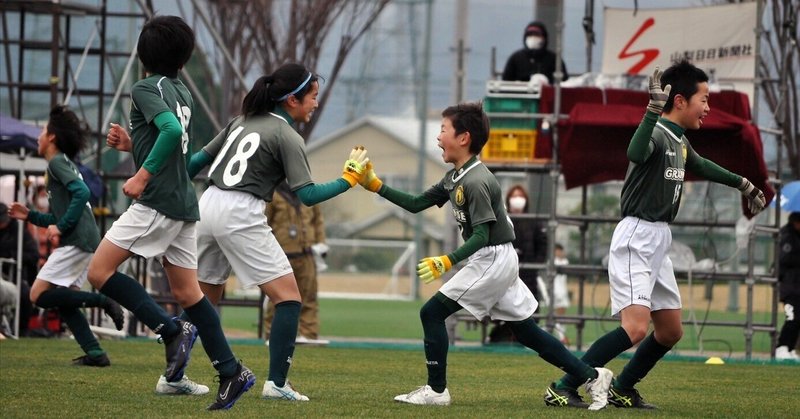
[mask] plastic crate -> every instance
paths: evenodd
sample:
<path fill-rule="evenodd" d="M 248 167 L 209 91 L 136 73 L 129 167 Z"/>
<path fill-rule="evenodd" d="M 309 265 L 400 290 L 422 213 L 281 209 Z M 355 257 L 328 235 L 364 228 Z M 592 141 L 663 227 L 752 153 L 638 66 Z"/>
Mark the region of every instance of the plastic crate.
<path fill-rule="evenodd" d="M 537 113 L 538 111 L 539 100 L 535 98 L 530 98 L 495 96 L 486 96 L 483 101 L 484 111 L 488 113 L 496 112 L 519 113 Z"/>
<path fill-rule="evenodd" d="M 489 138 L 482 151 L 481 156 L 481 160 L 489 162 L 530 162 L 534 160 L 534 156 L 537 134 L 537 130 L 527 129 L 522 130 L 508 129 L 497 129 L 491 128 Z"/>
<path fill-rule="evenodd" d="M 539 120 L 532 118 L 517 118 L 494 116 L 489 116 L 490 128 L 493 130 L 497 129 L 510 130 L 536 130 L 539 123 Z"/>

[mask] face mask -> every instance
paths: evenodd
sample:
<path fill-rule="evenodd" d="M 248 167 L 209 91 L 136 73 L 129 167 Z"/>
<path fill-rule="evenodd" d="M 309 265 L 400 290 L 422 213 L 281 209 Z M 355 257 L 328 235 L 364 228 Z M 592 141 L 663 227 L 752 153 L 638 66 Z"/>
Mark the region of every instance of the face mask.
<path fill-rule="evenodd" d="M 40 208 L 47 210 L 49 207 L 49 202 L 47 198 L 45 197 L 40 197 L 36 199 L 36 205 Z"/>
<path fill-rule="evenodd" d="M 528 49 L 531 49 L 535 50 L 540 49 L 543 47 L 544 43 L 544 38 L 539 36 L 529 36 L 525 38 L 525 44 Z"/>
<path fill-rule="evenodd" d="M 513 197 L 509 198 L 509 203 L 510 209 L 514 210 L 519 211 L 523 210 L 526 204 L 526 198 L 519 196 L 515 196 L 517 197 Z"/>

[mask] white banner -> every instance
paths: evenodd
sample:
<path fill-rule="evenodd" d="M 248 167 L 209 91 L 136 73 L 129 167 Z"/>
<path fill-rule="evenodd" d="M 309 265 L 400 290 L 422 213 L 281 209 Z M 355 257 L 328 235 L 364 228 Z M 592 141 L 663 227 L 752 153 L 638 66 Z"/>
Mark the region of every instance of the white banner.
<path fill-rule="evenodd" d="M 722 89 L 733 89 L 747 93 L 752 103 L 753 79 L 755 75 L 757 7 L 756 2 L 734 4 L 708 7 L 697 7 L 674 9 L 639 9 L 634 16 L 634 9 L 621 9 L 605 8 L 604 13 L 604 31 L 602 73 L 611 74 L 650 75 L 657 65 L 663 70 L 675 61 L 684 57 L 709 74 L 712 82 L 716 81 Z"/>

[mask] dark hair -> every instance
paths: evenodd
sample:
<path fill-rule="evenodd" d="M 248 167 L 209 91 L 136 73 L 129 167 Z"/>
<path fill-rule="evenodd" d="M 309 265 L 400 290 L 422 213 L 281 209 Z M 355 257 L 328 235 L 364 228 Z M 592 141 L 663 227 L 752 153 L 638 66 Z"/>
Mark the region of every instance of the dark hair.
<path fill-rule="evenodd" d="M 705 72 L 684 59 L 675 63 L 665 70 L 661 78 L 661 86 L 671 85 L 671 90 L 669 98 L 664 107 L 663 111 L 667 113 L 672 110 L 675 96 L 679 94 L 684 97 L 687 101 L 698 91 L 698 83 L 708 82 L 709 78 Z"/>
<path fill-rule="evenodd" d="M 529 198 L 528 194 L 523 186 L 517 184 L 512 186 L 507 193 L 505 198 L 506 208 L 510 208 L 510 199 L 512 195 L 515 191 L 520 191 L 526 200 L 525 205 L 522 212 L 528 212 Z"/>
<path fill-rule="evenodd" d="M 184 20 L 176 16 L 156 16 L 147 21 L 143 27 L 138 39 L 137 52 L 142 63 L 147 71 L 172 78 L 177 77 L 178 71 L 190 60 L 195 44 L 195 38 L 193 30 L 188 26 Z"/>
<path fill-rule="evenodd" d="M 789 223 L 800 222 L 800 212 L 791 212 L 788 218 Z"/>
<path fill-rule="evenodd" d="M 563 251 L 564 249 L 564 248 L 562 244 L 557 242 L 556 244 L 555 242 L 554 249 L 559 249 Z"/>
<path fill-rule="evenodd" d="M 290 94 L 301 101 L 310 90 L 312 83 L 319 80 L 319 76 L 300 64 L 289 63 L 281 66 L 271 74 L 260 77 L 254 84 L 243 100 L 241 113 L 246 118 L 250 116 L 262 115 L 275 109 L 277 104 L 287 99 Z M 293 91 L 299 88 L 297 92 Z"/>
<path fill-rule="evenodd" d="M 489 130 L 489 121 L 487 116 L 482 109 L 482 102 L 466 102 L 446 108 L 442 113 L 442 117 L 448 118 L 452 123 L 457 135 L 466 132 L 470 132 L 471 142 L 469 148 L 471 153 L 476 155 L 480 153 L 485 144 L 488 140 Z"/>
<path fill-rule="evenodd" d="M 50 111 L 47 127 L 47 133 L 54 135 L 56 147 L 69 158 L 74 160 L 75 156 L 87 145 L 87 139 L 88 125 L 79 119 L 75 113 L 65 106 L 61 105 L 57 105 Z"/>

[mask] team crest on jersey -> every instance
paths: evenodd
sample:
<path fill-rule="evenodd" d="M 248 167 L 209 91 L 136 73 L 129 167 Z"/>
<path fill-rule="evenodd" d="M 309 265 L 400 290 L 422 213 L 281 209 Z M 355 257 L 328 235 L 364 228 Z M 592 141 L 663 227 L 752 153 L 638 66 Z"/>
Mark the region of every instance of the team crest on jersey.
<path fill-rule="evenodd" d="M 463 185 L 459 185 L 456 190 L 455 195 L 455 201 L 458 206 L 462 206 L 464 204 L 465 200 L 464 196 Z"/>

